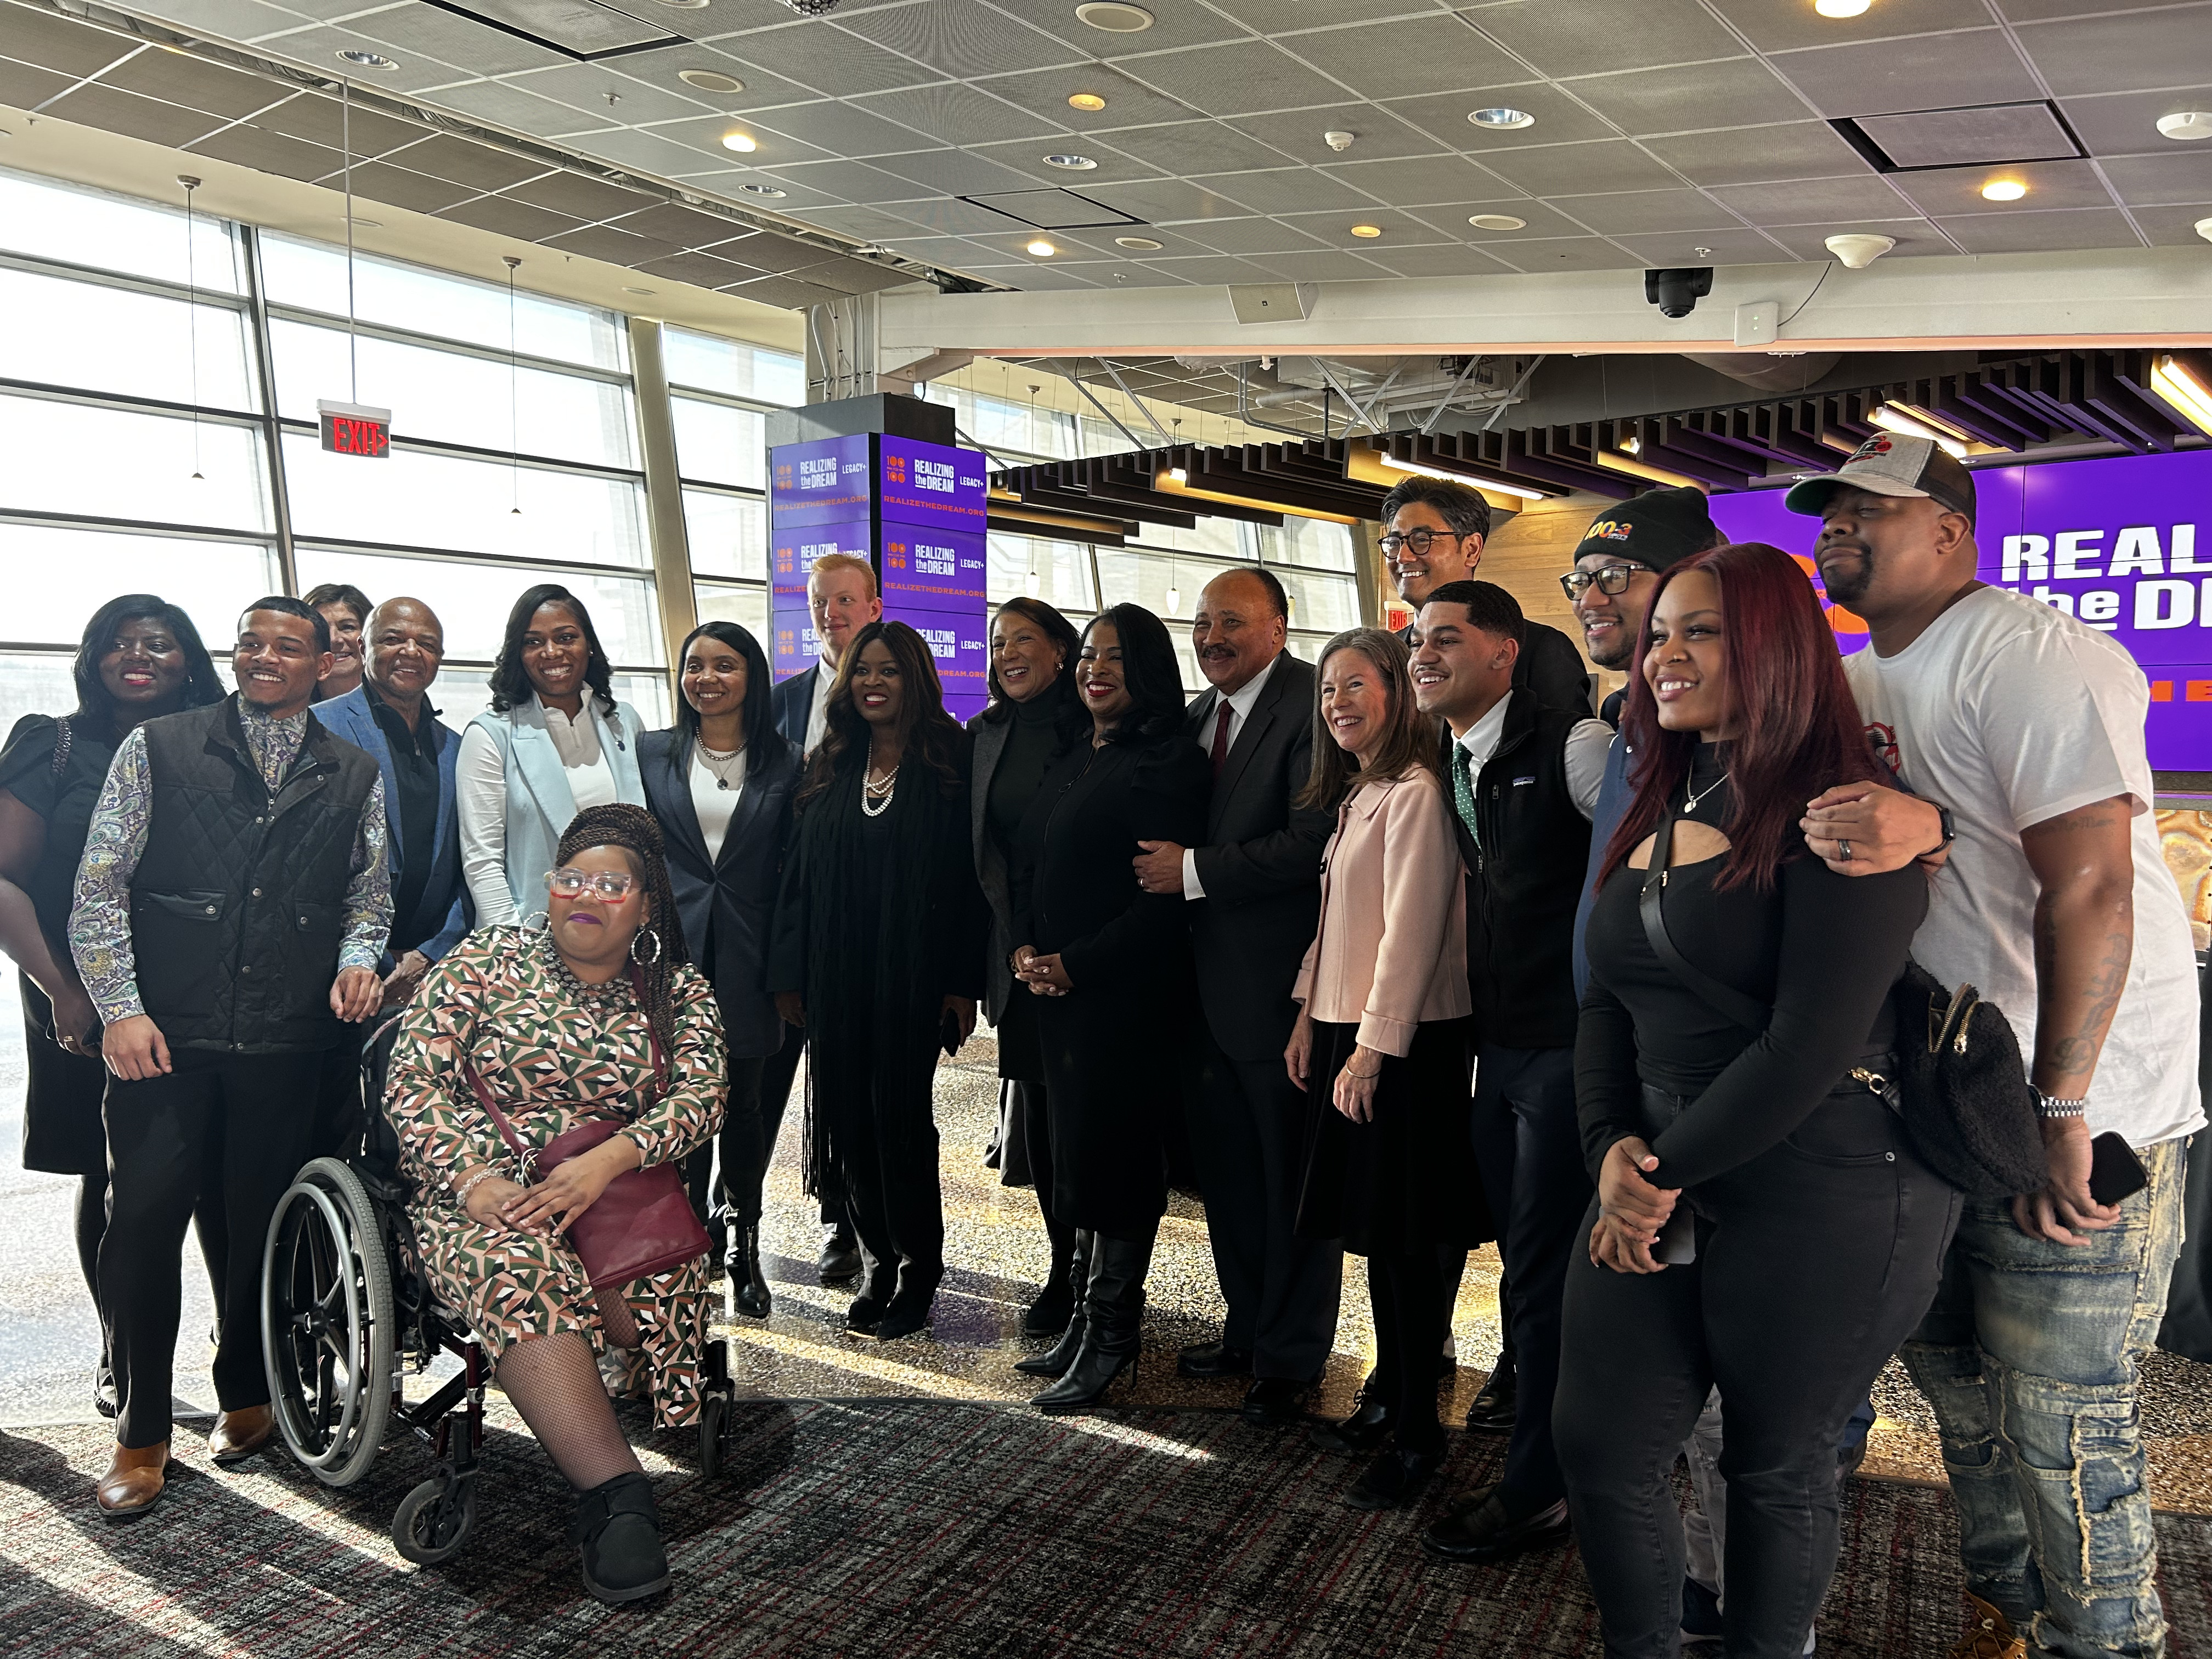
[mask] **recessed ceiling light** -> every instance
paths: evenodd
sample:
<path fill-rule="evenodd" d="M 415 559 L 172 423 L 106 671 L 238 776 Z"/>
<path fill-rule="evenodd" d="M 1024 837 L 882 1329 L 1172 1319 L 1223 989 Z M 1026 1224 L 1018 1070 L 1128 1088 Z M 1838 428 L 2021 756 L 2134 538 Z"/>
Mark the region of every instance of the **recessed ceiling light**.
<path fill-rule="evenodd" d="M 653 295 L 655 291 L 648 288 L 631 286 L 625 286 L 622 291 L 628 295 L 647 296 Z"/>
<path fill-rule="evenodd" d="M 1088 112 L 1097 112 L 1106 108 L 1107 101 L 1102 95 L 1091 93 L 1083 92 L 1070 95 L 1066 101 L 1071 107 Z"/>
<path fill-rule="evenodd" d="M 713 70 L 689 69 L 678 71 L 678 79 L 696 88 L 719 94 L 735 94 L 745 90 L 745 83 L 738 77 Z"/>
<path fill-rule="evenodd" d="M 1999 202 L 2009 202 L 2021 199 L 2027 192 L 2027 184 L 2016 179 L 2001 178 L 1990 180 L 1981 188 L 1980 193 L 1984 199 Z"/>
<path fill-rule="evenodd" d="M 1115 239 L 1116 246 L 1128 250 L 1143 252 L 1159 251 L 1164 245 L 1158 240 L 1139 236 L 1122 236 Z"/>
<path fill-rule="evenodd" d="M 1486 130 L 1501 131 L 1526 129 L 1535 125 L 1535 116 L 1526 112 L 1506 106 L 1480 108 L 1470 112 L 1467 118 L 1469 123 Z"/>
<path fill-rule="evenodd" d="M 749 183 L 738 185 L 738 190 L 765 198 L 778 199 L 786 198 L 788 193 L 786 190 L 769 185 Z"/>
<path fill-rule="evenodd" d="M 1842 19 L 1862 15 L 1870 9 L 1874 0 L 1814 0 L 1814 10 L 1820 15 L 1831 18 Z"/>
<path fill-rule="evenodd" d="M 2212 112 L 2197 111 L 2170 113 L 2160 118 L 2156 124 L 2158 131 L 2166 138 L 2184 142 L 2212 139 Z"/>
<path fill-rule="evenodd" d="M 1075 15 L 1078 20 L 1094 28 L 1116 33 L 1135 33 L 1148 29 L 1157 20 L 1152 13 L 1142 7 L 1119 0 L 1089 0 L 1075 8 Z"/>
<path fill-rule="evenodd" d="M 1470 216 L 1468 222 L 1471 226 L 1480 229 L 1494 231 L 1512 231 L 1525 228 L 1528 222 L 1518 216 L 1502 214 L 1480 214 Z"/>
<path fill-rule="evenodd" d="M 1351 233 L 1353 236 L 1364 239 L 1370 239 L 1378 238 L 1383 234 L 1382 228 L 1375 225 L 1362 223 L 1351 226 Z"/>
<path fill-rule="evenodd" d="M 1055 246 L 1048 240 L 1041 238 L 1030 241 L 1026 246 L 1026 251 L 1034 257 L 1047 258 L 1055 255 L 1058 251 Z"/>
<path fill-rule="evenodd" d="M 384 71 L 396 70 L 400 67 L 398 62 L 376 52 L 366 51 L 348 50 L 338 52 L 336 55 L 342 61 L 355 66 Z"/>
<path fill-rule="evenodd" d="M 732 131 L 722 137 L 720 143 L 726 149 L 738 153 L 752 153 L 757 149 L 757 141 L 749 134 L 740 131 Z"/>
<path fill-rule="evenodd" d="M 1073 171 L 1093 171 L 1100 165 L 1094 158 L 1066 152 L 1045 155 L 1042 159 L 1045 164 L 1058 169 Z"/>

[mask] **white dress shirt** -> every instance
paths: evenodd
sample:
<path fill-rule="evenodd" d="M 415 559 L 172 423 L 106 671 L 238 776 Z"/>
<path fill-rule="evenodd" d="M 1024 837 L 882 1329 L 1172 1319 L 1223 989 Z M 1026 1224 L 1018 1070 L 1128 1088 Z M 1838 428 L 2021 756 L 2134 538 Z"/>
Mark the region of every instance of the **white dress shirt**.
<path fill-rule="evenodd" d="M 1200 735 L 1200 746 L 1210 755 L 1221 705 L 1224 702 L 1231 712 L 1224 754 L 1233 749 L 1244 724 L 1280 657 L 1280 653 L 1237 692 L 1220 698 L 1208 712 L 1206 726 Z M 1186 848 L 1182 858 L 1182 886 L 1187 901 L 1206 897 L 1195 866 L 1195 850 Z"/>
<path fill-rule="evenodd" d="M 1586 718 L 1570 729 L 1565 744 L 1564 767 L 1571 799 L 1584 819 L 1591 819 L 1602 781 L 1607 752 L 1615 732 L 1602 720 Z M 1497 751 L 1512 696 L 1501 697 L 1457 742 L 1470 757 L 1470 771 L 1476 774 Z"/>
<path fill-rule="evenodd" d="M 741 752 L 734 781 L 725 788 L 719 775 L 708 766 L 695 740 L 688 776 L 689 787 L 695 811 L 711 863 L 718 862 L 728 826 L 743 794 L 747 762 Z"/>
<path fill-rule="evenodd" d="M 802 750 L 803 756 L 811 755 L 826 736 L 826 707 L 836 672 L 836 665 L 825 651 L 819 659 L 814 675 L 811 703 Z"/>

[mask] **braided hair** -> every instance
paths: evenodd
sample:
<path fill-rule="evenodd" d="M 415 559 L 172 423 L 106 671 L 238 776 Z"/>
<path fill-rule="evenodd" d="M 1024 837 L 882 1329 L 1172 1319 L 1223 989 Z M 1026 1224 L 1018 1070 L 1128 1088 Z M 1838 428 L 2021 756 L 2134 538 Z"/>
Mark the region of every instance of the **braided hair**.
<path fill-rule="evenodd" d="M 642 1002 L 649 1025 L 664 1054 L 674 1053 L 676 1020 L 673 985 L 678 965 L 689 960 L 681 920 L 665 869 L 661 830 L 647 809 L 629 804 L 610 804 L 580 810 L 558 842 L 556 862 L 563 865 L 581 851 L 606 845 L 624 849 L 637 868 L 649 906 L 650 927 L 659 939 L 659 950 L 651 961 L 635 963 L 641 978 Z"/>

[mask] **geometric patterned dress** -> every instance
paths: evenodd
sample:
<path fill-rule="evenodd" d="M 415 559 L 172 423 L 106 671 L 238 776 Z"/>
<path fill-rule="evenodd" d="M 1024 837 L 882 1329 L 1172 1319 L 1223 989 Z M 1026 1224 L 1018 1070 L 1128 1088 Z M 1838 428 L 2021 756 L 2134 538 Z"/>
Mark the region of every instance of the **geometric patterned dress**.
<path fill-rule="evenodd" d="M 550 939 L 542 932 L 494 927 L 477 931 L 435 964 L 405 1012 L 389 1067 L 384 1109 L 398 1133 L 404 1167 L 418 1185 L 410 1212 L 438 1301 L 463 1316 L 495 1357 L 514 1340 L 573 1330 L 603 1349 L 597 1302 L 580 1261 L 562 1237 L 477 1223 L 453 1201 L 448 1176 L 487 1164 L 520 1182 L 516 1160 L 460 1073 L 465 1055 L 532 1152 L 586 1118 L 623 1117 L 647 1165 L 676 1161 L 714 1139 L 723 1120 L 726 1091 L 726 1053 L 711 986 L 687 963 L 675 970 L 676 1033 L 665 1092 L 654 1100 L 647 1021 L 624 974 L 590 999 L 580 999 L 554 967 Z M 708 1314 L 706 1265 L 702 1257 L 624 1286 L 621 1293 L 641 1336 L 657 1425 L 670 1428 L 696 1420 Z"/>

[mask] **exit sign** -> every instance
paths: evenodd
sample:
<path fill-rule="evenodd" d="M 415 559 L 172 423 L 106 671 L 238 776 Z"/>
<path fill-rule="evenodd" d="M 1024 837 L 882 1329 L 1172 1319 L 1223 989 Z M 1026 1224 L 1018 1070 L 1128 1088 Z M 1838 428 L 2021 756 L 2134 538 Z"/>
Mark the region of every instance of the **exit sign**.
<path fill-rule="evenodd" d="M 322 450 L 332 453 L 374 458 L 388 458 L 391 410 L 385 409 L 324 400 L 318 402 Z"/>

